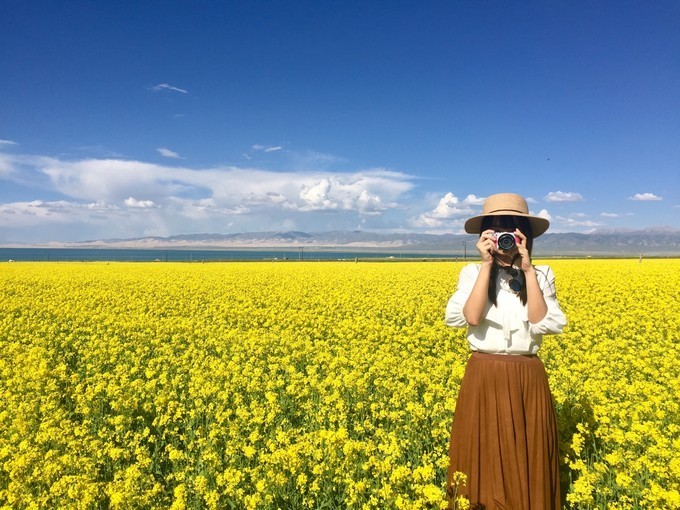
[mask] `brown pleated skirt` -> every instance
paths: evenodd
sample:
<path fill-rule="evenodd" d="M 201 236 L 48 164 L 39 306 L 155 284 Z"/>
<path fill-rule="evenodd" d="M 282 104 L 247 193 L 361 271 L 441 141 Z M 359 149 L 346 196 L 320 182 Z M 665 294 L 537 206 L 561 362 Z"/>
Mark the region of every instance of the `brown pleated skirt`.
<path fill-rule="evenodd" d="M 472 509 L 539 510 L 561 508 L 560 497 L 558 442 L 555 411 L 544 366 L 539 357 L 475 353 L 469 359 L 459 393 L 452 427 L 449 453 L 450 459 L 447 481 L 449 489 L 455 472 L 463 472 L 467 477 L 467 484 L 457 493 L 467 495 Z"/>

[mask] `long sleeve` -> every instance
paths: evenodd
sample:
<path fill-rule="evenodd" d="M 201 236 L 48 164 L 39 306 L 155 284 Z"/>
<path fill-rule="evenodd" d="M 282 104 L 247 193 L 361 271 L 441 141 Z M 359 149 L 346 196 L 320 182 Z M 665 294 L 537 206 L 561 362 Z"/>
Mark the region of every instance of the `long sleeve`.
<path fill-rule="evenodd" d="M 480 266 L 477 264 L 468 264 L 461 270 L 456 291 L 449 300 L 446 309 L 445 322 L 448 326 L 457 327 L 465 327 L 468 325 L 463 313 L 463 308 L 473 288 L 480 271 Z"/>
<path fill-rule="evenodd" d="M 549 266 L 540 266 L 536 268 L 539 281 L 547 307 L 547 311 L 545 317 L 536 324 L 529 323 L 529 330 L 532 335 L 537 335 L 556 334 L 561 333 L 567 322 L 566 317 L 562 311 L 557 300 L 556 295 L 555 276 L 552 270 Z"/>
<path fill-rule="evenodd" d="M 566 318 L 557 301 L 555 286 L 555 276 L 549 266 L 536 266 L 538 282 L 547 306 L 547 312 L 544 318 L 534 325 L 528 321 L 527 305 L 523 305 L 516 293 L 509 288 L 509 276 L 501 272 L 497 276 L 497 304 L 493 305 L 488 299 L 482 322 L 475 326 L 468 325 L 462 311 L 472 291 L 481 269 L 480 264 L 469 264 L 461 270 L 456 290 L 449 300 L 446 308 L 445 323 L 453 327 L 467 327 L 467 339 L 471 349 L 475 351 L 506 354 L 535 355 L 540 347 L 543 335 L 560 333 L 566 324 Z"/>

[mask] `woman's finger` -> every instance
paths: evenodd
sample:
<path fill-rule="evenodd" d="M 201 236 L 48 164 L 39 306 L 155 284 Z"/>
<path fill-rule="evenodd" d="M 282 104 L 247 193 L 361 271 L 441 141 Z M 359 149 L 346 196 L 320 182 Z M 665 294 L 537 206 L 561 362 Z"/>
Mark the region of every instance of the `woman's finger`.
<path fill-rule="evenodd" d="M 527 238 L 526 237 L 518 228 L 514 230 L 514 235 L 520 239 L 522 248 L 523 247 L 526 247 Z"/>

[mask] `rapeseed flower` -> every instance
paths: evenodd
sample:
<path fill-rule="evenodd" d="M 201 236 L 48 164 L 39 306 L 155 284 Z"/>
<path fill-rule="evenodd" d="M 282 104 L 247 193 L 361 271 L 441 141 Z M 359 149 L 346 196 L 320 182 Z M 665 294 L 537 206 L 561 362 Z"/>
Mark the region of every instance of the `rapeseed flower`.
<path fill-rule="evenodd" d="M 449 434 L 457 393 L 469 353 L 463 332 L 443 325 L 443 312 L 463 264 L 450 262 L 344 264 L 330 263 L 254 263 L 202 264 L 172 263 L 16 263 L 0 268 L 0 508 L 251 508 L 255 509 L 300 508 L 402 509 L 447 508 L 445 480 Z M 545 338 L 540 354 L 547 367 L 557 412 L 567 505 L 573 508 L 680 508 L 680 366 L 677 305 L 680 286 L 680 260 L 559 260 L 550 262 L 557 276 L 558 298 L 570 322 L 563 335 Z M 466 508 L 467 500 L 456 496 L 456 508 Z"/>

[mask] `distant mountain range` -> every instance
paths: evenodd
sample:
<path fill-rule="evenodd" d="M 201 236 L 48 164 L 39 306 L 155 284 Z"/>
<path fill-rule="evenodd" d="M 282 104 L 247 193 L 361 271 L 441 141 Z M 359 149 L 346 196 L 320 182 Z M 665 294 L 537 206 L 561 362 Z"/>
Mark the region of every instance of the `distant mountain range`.
<path fill-rule="evenodd" d="M 374 251 L 401 253 L 425 253 L 454 255 L 476 253 L 476 235 L 400 233 L 386 234 L 359 231 L 336 231 L 316 233 L 291 231 L 226 234 L 190 234 L 165 237 L 145 237 L 139 238 L 98 240 L 70 243 L 60 243 L 58 246 L 73 248 L 175 249 L 218 249 L 222 250 L 284 248 L 312 250 Z M 588 234 L 576 233 L 549 233 L 537 238 L 534 244 L 534 256 L 593 255 L 636 256 L 640 254 L 665 256 L 680 255 L 680 229 L 669 227 L 657 227 L 644 230 L 598 230 Z M 50 247 L 57 247 L 56 243 L 51 243 Z"/>

